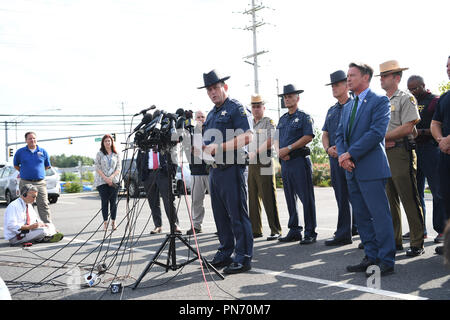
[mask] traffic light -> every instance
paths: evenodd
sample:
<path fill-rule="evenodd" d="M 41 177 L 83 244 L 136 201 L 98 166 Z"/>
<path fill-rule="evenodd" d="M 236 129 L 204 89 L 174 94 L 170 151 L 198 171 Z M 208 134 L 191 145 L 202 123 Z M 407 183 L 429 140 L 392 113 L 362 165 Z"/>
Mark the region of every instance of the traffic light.
<path fill-rule="evenodd" d="M 68 139 L 68 143 L 71 144 L 73 144 L 73 142 L 72 138 L 69 137 Z"/>
<path fill-rule="evenodd" d="M 13 148 L 9 148 L 9 157 L 12 157 L 14 153 L 14 152 Z"/>
<path fill-rule="evenodd" d="M 116 134 L 114 133 L 112 133 L 112 137 L 115 142 L 116 140 Z"/>

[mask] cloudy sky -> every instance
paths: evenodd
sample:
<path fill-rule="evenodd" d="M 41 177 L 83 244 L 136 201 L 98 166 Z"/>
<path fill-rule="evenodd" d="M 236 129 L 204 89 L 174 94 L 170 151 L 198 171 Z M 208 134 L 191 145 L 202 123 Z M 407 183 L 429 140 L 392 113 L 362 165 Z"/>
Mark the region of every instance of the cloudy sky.
<path fill-rule="evenodd" d="M 254 90 L 253 67 L 243 59 L 253 52 L 251 31 L 242 30 L 251 24 L 250 16 L 241 13 L 250 8 L 251 1 L 227 0 L 154 1 L 150 0 L 0 0 L 0 114 L 12 116 L 1 117 L 0 160 L 5 161 L 4 121 L 45 121 L 46 118 L 33 118 L 26 115 L 40 114 L 45 115 L 133 114 L 150 105 L 172 112 L 179 108 L 210 110 L 212 106 L 204 90 L 196 89 L 203 84 L 202 74 L 214 68 L 229 76 L 229 95 L 247 105 Z M 445 67 L 450 51 L 448 36 L 448 22 L 449 2 L 439 0 L 419 1 L 415 0 L 341 1 L 324 0 L 308 1 L 266 0 L 255 2 L 266 7 L 258 12 L 258 20 L 266 24 L 258 28 L 258 50 L 269 51 L 259 57 L 260 92 L 267 102 L 267 115 L 278 121 L 277 82 L 280 89 L 289 82 L 306 91 L 301 96 L 300 107 L 314 118 L 316 127 L 321 128 L 327 110 L 334 102 L 328 82 L 330 73 L 339 69 L 346 70 L 350 61 L 363 61 L 374 67 L 377 74 L 379 64 L 394 58 L 407 68 L 401 87 L 406 89 L 406 78 L 413 74 L 422 74 L 428 87 L 436 93 L 439 84 L 448 81 Z M 20 141 L 26 129 L 36 131 L 40 139 L 123 131 L 122 125 L 94 129 L 66 126 L 61 128 L 30 125 L 30 127 L 8 128 L 8 142 Z M 64 140 L 41 143 L 51 154 L 79 154 L 94 157 L 99 145 L 91 138 L 80 138 L 70 145 Z M 378 78 L 373 78 L 371 88 L 381 94 Z"/>

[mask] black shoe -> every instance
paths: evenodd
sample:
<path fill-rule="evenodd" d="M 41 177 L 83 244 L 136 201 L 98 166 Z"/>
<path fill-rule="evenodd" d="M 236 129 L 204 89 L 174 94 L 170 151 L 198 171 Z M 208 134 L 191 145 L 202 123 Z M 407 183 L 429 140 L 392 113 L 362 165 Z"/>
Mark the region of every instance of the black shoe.
<path fill-rule="evenodd" d="M 395 273 L 394 272 L 394 266 L 389 266 L 381 262 L 376 265 L 379 267 L 380 271 L 380 276 L 384 276 Z M 369 277 L 373 275 L 373 272 L 370 272 L 366 271 L 366 277 Z"/>
<path fill-rule="evenodd" d="M 358 249 L 364 249 L 364 246 L 362 242 L 360 244 L 359 242 Z"/>
<path fill-rule="evenodd" d="M 279 236 L 278 241 L 283 242 L 289 242 L 300 241 L 302 240 L 302 236 L 301 233 L 296 234 L 290 233 L 289 233 L 284 237 L 280 237 Z"/>
<path fill-rule="evenodd" d="M 220 260 L 212 259 L 214 260 L 210 262 L 211 265 L 217 269 L 223 268 L 229 266 L 233 261 L 231 257 L 229 257 L 222 260 Z"/>
<path fill-rule="evenodd" d="M 246 264 L 236 263 L 238 262 L 233 262 L 224 269 L 223 272 L 226 274 L 235 274 L 245 272 L 251 270 L 251 266 L 250 263 Z"/>
<path fill-rule="evenodd" d="M 352 244 L 352 240 L 350 239 L 346 239 L 342 238 L 338 239 L 334 237 L 335 238 L 328 239 L 325 241 L 325 245 L 328 246 L 336 246 L 343 245 Z"/>
<path fill-rule="evenodd" d="M 281 234 L 276 233 L 274 234 L 270 234 L 272 235 L 268 236 L 266 240 L 269 241 L 277 240 L 277 239 L 281 237 Z"/>
<path fill-rule="evenodd" d="M 374 265 L 377 263 L 374 261 L 369 260 L 367 256 L 365 256 L 361 262 L 359 264 L 355 265 L 351 265 L 346 267 L 347 271 L 352 272 L 365 272 L 369 266 Z"/>
<path fill-rule="evenodd" d="M 410 232 L 408 232 L 402 236 L 403 239 L 408 240 L 410 239 Z"/>
<path fill-rule="evenodd" d="M 439 255 L 443 255 L 444 251 L 444 246 L 439 246 L 435 248 L 435 253 Z"/>
<path fill-rule="evenodd" d="M 406 250 L 406 255 L 411 257 L 415 257 L 420 255 L 425 253 L 423 252 L 425 252 L 423 248 L 413 247 L 411 247 Z"/>
<path fill-rule="evenodd" d="M 190 229 L 186 232 L 186 235 L 193 235 L 194 233 L 195 230 L 195 234 L 203 233 L 202 232 L 202 230 L 200 229 L 194 228 L 194 230 L 192 228 Z"/>
<path fill-rule="evenodd" d="M 255 239 L 256 238 L 260 238 L 264 236 L 262 234 L 254 233 L 253 234 L 253 238 Z"/>
<path fill-rule="evenodd" d="M 313 235 L 315 236 L 305 236 L 303 240 L 300 241 L 301 246 L 302 245 L 311 244 L 316 242 L 317 235 Z"/>
<path fill-rule="evenodd" d="M 356 227 L 352 227 L 352 232 L 351 230 L 352 236 L 354 236 L 359 235 L 358 231 Z"/>
<path fill-rule="evenodd" d="M 396 245 L 396 250 L 399 251 L 403 251 L 404 249 L 403 245 Z"/>

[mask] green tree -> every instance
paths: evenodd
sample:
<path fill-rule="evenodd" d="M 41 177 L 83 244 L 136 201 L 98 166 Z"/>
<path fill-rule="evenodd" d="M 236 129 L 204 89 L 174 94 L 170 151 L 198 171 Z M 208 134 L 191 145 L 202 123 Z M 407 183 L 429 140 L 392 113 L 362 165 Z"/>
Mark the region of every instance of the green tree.
<path fill-rule="evenodd" d="M 438 88 L 441 95 L 450 90 L 450 81 L 446 83 L 444 82 L 439 85 L 439 88 Z"/>
<path fill-rule="evenodd" d="M 50 159 L 52 165 L 56 167 L 64 168 L 75 167 L 79 165 L 78 163 L 81 162 L 82 165 L 87 165 L 89 166 L 94 164 L 94 159 L 84 156 L 75 155 L 69 156 L 64 155 L 66 154 L 60 154 L 62 155 L 51 156 Z"/>
<path fill-rule="evenodd" d="M 315 136 L 310 144 L 311 154 L 311 162 L 319 164 L 328 163 L 328 156 L 323 148 L 322 141 L 322 133 L 318 128 L 314 127 L 314 134 Z"/>

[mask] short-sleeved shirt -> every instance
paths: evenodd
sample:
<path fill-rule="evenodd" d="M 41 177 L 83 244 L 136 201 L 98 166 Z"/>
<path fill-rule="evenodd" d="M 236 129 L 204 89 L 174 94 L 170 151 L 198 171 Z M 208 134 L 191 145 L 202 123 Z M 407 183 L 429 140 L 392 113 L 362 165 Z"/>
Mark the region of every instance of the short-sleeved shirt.
<path fill-rule="evenodd" d="M 254 152 L 256 151 L 263 142 L 270 138 L 272 138 L 275 127 L 273 120 L 268 117 L 263 117 L 256 123 L 253 119 L 253 126 L 254 136 L 252 141 L 249 146 L 249 151 Z"/>
<path fill-rule="evenodd" d="M 14 157 L 14 166 L 20 166 L 20 178 L 27 180 L 40 180 L 45 178 L 45 168 L 51 166 L 50 161 L 48 154 L 44 149 L 37 146 L 33 153 L 26 145 L 25 147 L 18 149 Z"/>
<path fill-rule="evenodd" d="M 252 131 L 252 125 L 249 120 L 251 119 L 246 108 L 238 101 L 234 99 L 227 98 L 223 104 L 219 107 L 214 107 L 208 114 L 204 125 L 203 140 L 206 146 L 212 143 L 220 144 L 230 140 L 239 135 L 248 131 Z M 241 152 L 241 156 L 245 152 L 245 148 L 243 148 L 234 151 L 234 159 L 237 160 L 237 154 Z M 222 159 L 216 155 L 216 160 L 218 163 L 225 162 L 226 158 L 225 151 Z"/>
<path fill-rule="evenodd" d="M 437 102 L 439 99 L 439 97 L 435 95 L 430 92 L 427 92 L 426 94 L 417 101 L 419 113 L 420 115 L 421 121 L 416 125 L 417 129 L 430 129 L 431 121 L 433 117 L 436 107 Z"/>
<path fill-rule="evenodd" d="M 450 91 L 449 91 L 440 96 L 438 103 L 437 101 L 437 103 L 435 112 L 433 118 L 433 120 L 437 121 L 442 123 L 442 133 L 444 137 L 450 135 Z"/>
<path fill-rule="evenodd" d="M 310 135 L 314 137 L 313 124 L 313 120 L 308 114 L 298 109 L 293 113 L 291 114 L 288 112 L 281 117 L 277 126 L 278 134 L 276 138 L 279 142 L 279 148 L 283 148 L 289 145 L 294 143 L 304 136 L 306 135 Z"/>
<path fill-rule="evenodd" d="M 350 97 L 343 105 L 338 102 L 328 110 L 322 131 L 324 131 L 328 132 L 329 141 L 329 145 L 332 146 L 336 145 L 336 132 L 340 121 L 343 108 L 344 105 L 353 101 Z"/>
<path fill-rule="evenodd" d="M 408 93 L 401 90 L 397 90 L 391 98 L 390 96 L 391 112 L 391 116 L 390 121 L 388 127 L 388 132 L 393 130 L 402 125 L 412 121 L 416 122 L 420 121 L 420 117 L 417 105 L 417 102 L 414 96 Z M 413 140 L 414 138 L 412 134 L 408 135 L 408 140 Z M 403 142 L 400 139 L 399 142 Z"/>

